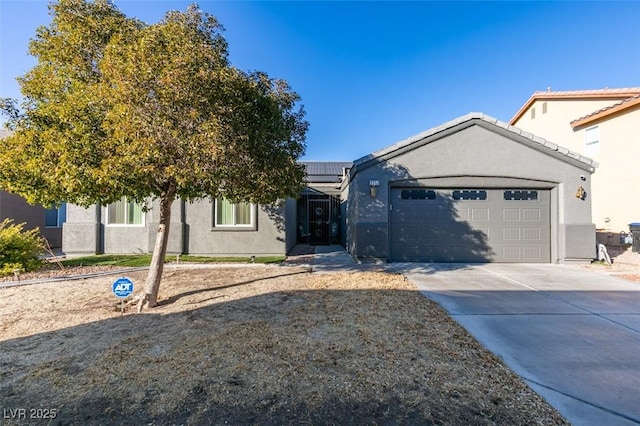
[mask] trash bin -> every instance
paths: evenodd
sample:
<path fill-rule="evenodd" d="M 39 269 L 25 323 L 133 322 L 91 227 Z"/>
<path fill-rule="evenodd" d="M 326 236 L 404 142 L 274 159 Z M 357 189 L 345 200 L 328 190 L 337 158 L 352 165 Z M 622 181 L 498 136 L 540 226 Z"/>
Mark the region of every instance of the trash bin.
<path fill-rule="evenodd" d="M 629 228 L 631 233 L 632 233 L 632 252 L 636 253 L 640 253 L 640 222 L 634 222 L 629 224 Z"/>

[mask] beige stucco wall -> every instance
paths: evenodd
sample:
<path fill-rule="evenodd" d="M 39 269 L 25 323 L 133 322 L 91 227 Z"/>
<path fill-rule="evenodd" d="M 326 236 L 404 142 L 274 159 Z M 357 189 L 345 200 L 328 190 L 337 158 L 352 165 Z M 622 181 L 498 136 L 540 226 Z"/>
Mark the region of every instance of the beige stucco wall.
<path fill-rule="evenodd" d="M 633 222 L 640 222 L 640 199 L 637 195 L 637 187 L 640 182 L 640 168 L 637 163 L 640 156 L 640 109 L 630 110 L 575 130 L 570 125 L 571 121 L 618 102 L 618 100 L 548 100 L 535 102 L 532 107 L 536 109 L 535 119 L 531 118 L 530 108 L 514 125 L 549 140 L 562 145 L 581 154 L 585 154 L 585 129 L 598 125 L 600 141 L 598 154 L 589 156 L 600 164 L 592 178 L 592 190 L 591 194 L 593 219 L 597 229 L 615 232 L 628 231 L 628 223 Z M 547 102 L 547 113 L 542 115 L 542 102 Z"/>
<path fill-rule="evenodd" d="M 618 101 L 614 100 L 581 100 L 557 99 L 555 100 L 539 100 L 533 103 L 513 125 L 576 152 L 584 154 L 584 139 L 573 131 L 570 122 Z M 535 109 L 535 118 L 532 118 L 531 109 Z M 543 113 L 543 106 L 546 102 L 546 113 Z"/>
<path fill-rule="evenodd" d="M 633 222 L 640 222 L 640 192 L 637 188 L 640 184 L 640 108 L 598 123 L 600 138 L 599 153 L 591 157 L 600 164 L 592 180 L 592 194 L 593 218 L 597 228 L 613 232 L 628 231 L 628 223 Z M 576 130 L 576 135 L 579 139 L 584 140 L 585 129 L 593 126 L 589 126 Z"/>

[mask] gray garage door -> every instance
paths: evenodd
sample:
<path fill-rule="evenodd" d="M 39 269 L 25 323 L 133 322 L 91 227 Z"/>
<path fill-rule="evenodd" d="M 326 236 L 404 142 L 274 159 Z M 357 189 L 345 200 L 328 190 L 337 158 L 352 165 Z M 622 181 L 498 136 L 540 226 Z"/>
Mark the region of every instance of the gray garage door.
<path fill-rule="evenodd" d="M 550 192 L 546 190 L 516 189 L 466 189 L 391 188 L 390 223 L 390 260 L 395 261 L 476 262 L 550 262 Z"/>

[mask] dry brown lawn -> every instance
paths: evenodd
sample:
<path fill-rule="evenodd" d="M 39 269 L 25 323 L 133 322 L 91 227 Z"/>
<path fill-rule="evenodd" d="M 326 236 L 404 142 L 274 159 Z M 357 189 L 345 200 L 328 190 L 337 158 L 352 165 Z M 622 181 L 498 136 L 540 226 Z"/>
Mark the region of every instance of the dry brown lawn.
<path fill-rule="evenodd" d="M 495 357 L 485 350 L 439 307 L 419 294 L 412 284 L 399 275 L 383 273 L 314 274 L 297 267 L 182 267 L 165 269 L 159 308 L 120 316 L 118 299 L 110 292 L 115 276 L 0 289 L 0 414 L 5 413 L 2 424 L 157 424 L 357 424 L 546 425 L 567 424 L 560 416 Z M 26 416 L 46 413 L 31 410 L 55 410 L 55 419 L 9 419 L 16 409 L 25 409 Z M 141 287 L 144 271 L 128 275 Z"/>

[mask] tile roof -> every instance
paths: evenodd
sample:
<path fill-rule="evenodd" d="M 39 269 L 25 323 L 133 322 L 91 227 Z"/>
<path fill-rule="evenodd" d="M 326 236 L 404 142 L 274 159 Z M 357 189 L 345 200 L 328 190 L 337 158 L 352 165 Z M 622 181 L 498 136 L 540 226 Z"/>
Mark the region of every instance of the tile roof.
<path fill-rule="evenodd" d="M 600 109 L 570 122 L 573 129 L 593 122 L 597 120 L 611 115 L 640 105 L 640 93 L 639 95 L 633 96 L 618 102 Z"/>
<path fill-rule="evenodd" d="M 620 88 L 612 89 L 608 88 L 600 89 L 578 90 L 568 91 L 538 91 L 534 92 L 534 96 L 537 95 L 541 97 L 555 98 L 560 97 L 576 97 L 580 98 L 585 97 L 609 97 L 628 96 L 631 94 L 640 94 L 640 87 L 633 87 L 629 88 Z"/>
<path fill-rule="evenodd" d="M 562 91 L 536 91 L 531 96 L 511 119 L 508 123 L 513 125 L 526 111 L 535 101 L 545 99 L 605 99 L 620 100 L 635 96 L 640 94 L 640 87 L 631 87 L 629 88 L 621 88 L 611 89 L 607 88 L 601 89 Z"/>
<path fill-rule="evenodd" d="M 541 151 L 573 163 L 588 171 L 593 172 L 598 165 L 595 161 L 578 153 L 569 150 L 543 138 L 534 135 L 519 128 L 482 113 L 474 112 L 455 119 L 399 142 L 361 158 L 355 161 L 350 175 L 351 179 L 359 170 L 367 168 L 377 162 L 386 160 L 412 149 L 414 144 L 427 143 L 427 139 L 435 139 L 446 136 L 448 132 L 456 128 L 476 124 L 480 124 L 492 130 L 524 138 Z"/>
<path fill-rule="evenodd" d="M 0 128 L 0 139 L 4 139 L 4 138 L 9 136 L 13 134 L 13 132 L 9 130 Z"/>

